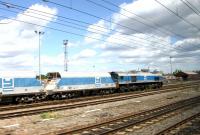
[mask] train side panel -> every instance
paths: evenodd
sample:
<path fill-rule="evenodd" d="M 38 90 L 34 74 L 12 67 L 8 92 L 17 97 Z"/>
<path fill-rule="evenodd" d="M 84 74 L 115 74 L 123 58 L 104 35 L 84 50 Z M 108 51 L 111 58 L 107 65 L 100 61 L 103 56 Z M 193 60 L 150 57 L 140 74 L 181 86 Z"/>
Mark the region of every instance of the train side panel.
<path fill-rule="evenodd" d="M 42 87 L 39 81 L 39 79 L 38 81 L 35 77 L 31 77 L 29 78 L 14 78 L 14 93 L 18 94 L 21 93 L 37 93 L 41 91 L 42 89 Z"/>
<path fill-rule="evenodd" d="M 15 95 L 26 94 L 37 93 L 41 91 L 42 90 L 42 86 L 39 81 L 39 80 L 36 79 L 36 75 L 35 74 L 31 72 L 19 71 L 14 72 L 10 71 L 11 72 L 5 72 L 0 74 L 1 76 L 1 82 L 0 87 L 1 85 L 1 90 L 2 96 L 8 96 Z"/>
<path fill-rule="evenodd" d="M 62 77 L 58 78 L 57 79 L 57 87 L 56 91 L 67 91 L 84 90 L 98 89 L 115 88 L 115 84 L 112 79 L 109 73 L 71 73 L 67 72 L 65 73 L 61 73 L 60 76 Z"/>
<path fill-rule="evenodd" d="M 124 72 L 111 72 L 111 76 L 112 75 L 114 79 L 118 79 L 119 80 L 115 83 L 118 83 L 120 89 L 121 88 L 123 89 L 136 88 L 137 86 L 142 87 L 140 86 L 144 87 L 149 86 L 155 87 L 159 87 L 162 86 L 162 82 L 163 80 L 161 74 L 154 74 L 147 72 L 143 73 L 143 72 L 132 73 Z"/>

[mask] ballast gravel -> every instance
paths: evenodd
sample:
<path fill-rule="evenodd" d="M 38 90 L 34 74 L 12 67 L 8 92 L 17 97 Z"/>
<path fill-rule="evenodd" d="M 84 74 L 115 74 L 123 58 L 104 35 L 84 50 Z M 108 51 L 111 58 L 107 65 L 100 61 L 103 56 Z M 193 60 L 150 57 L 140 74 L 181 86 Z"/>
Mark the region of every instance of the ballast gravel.
<path fill-rule="evenodd" d="M 53 112 L 51 112 L 55 117 L 49 119 L 45 119 L 41 116 L 45 115 L 43 114 L 28 116 L 26 116 L 15 118 L 0 120 L 0 134 L 23 135 L 38 135 L 48 133 L 64 128 L 72 129 L 76 127 L 81 127 L 81 126 L 90 124 L 102 121 L 129 113 L 135 113 L 149 109 L 151 109 L 167 104 L 197 96 L 200 96 L 200 87 L 196 87 L 194 88 L 190 88 L 186 90 L 176 91 L 159 94 L 148 96 L 130 99 L 114 102 L 96 105 L 78 108 Z"/>

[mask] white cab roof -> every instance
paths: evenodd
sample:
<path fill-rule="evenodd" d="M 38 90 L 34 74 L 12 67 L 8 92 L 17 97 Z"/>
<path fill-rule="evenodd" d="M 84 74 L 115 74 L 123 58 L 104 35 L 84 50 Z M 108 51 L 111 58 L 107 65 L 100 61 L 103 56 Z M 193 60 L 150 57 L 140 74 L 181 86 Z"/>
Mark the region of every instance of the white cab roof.
<path fill-rule="evenodd" d="M 36 73 L 33 71 L 0 71 L 0 78 L 4 77 L 19 78 L 23 78 L 28 77 L 35 78 L 36 77 Z"/>
<path fill-rule="evenodd" d="M 60 73 L 61 77 L 61 78 L 66 77 L 111 77 L 111 75 L 107 72 L 62 72 Z"/>

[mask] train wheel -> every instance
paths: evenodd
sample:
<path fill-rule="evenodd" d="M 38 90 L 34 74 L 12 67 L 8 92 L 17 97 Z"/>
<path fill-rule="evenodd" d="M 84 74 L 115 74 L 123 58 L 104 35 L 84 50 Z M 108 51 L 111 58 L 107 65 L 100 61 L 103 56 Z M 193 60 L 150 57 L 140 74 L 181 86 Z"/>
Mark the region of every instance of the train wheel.
<path fill-rule="evenodd" d="M 122 93 L 127 91 L 127 88 L 125 86 L 121 86 L 120 88 L 120 92 L 122 92 Z"/>

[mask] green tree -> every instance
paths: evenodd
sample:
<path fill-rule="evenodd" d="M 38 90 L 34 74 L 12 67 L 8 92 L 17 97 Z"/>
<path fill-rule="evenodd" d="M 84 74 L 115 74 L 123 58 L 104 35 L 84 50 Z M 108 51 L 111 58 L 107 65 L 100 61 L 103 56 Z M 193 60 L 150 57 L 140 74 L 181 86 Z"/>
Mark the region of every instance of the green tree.
<path fill-rule="evenodd" d="M 200 70 L 195 70 L 197 71 L 193 71 L 195 72 L 199 74 L 200 74 Z"/>
<path fill-rule="evenodd" d="M 173 73 L 174 76 L 176 76 L 183 71 L 179 69 L 176 69 Z"/>
<path fill-rule="evenodd" d="M 180 77 L 184 80 L 186 80 L 188 76 L 187 74 L 178 69 L 176 69 L 173 73 L 174 76 L 179 77 Z"/>
<path fill-rule="evenodd" d="M 42 74 L 41 73 L 41 77 L 42 81 L 43 79 L 47 79 L 47 76 Z M 39 76 L 37 74 L 36 79 L 40 80 L 39 79 Z"/>

